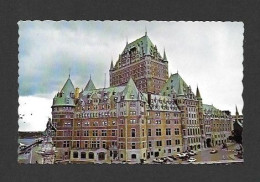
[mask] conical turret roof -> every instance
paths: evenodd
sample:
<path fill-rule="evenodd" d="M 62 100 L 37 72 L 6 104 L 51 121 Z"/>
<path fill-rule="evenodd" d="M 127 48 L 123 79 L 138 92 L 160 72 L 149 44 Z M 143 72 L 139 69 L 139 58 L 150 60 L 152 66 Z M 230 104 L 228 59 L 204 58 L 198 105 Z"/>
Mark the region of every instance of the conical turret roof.
<path fill-rule="evenodd" d="M 75 106 L 74 100 L 74 96 L 75 90 L 74 86 L 70 78 L 70 76 L 65 83 L 63 87 L 59 93 L 58 92 L 56 96 L 55 96 L 53 100 L 53 105 L 51 106 Z"/>
<path fill-rule="evenodd" d="M 84 89 L 84 91 L 90 91 L 96 89 L 96 88 L 91 78 L 90 78 L 87 84 Z"/>

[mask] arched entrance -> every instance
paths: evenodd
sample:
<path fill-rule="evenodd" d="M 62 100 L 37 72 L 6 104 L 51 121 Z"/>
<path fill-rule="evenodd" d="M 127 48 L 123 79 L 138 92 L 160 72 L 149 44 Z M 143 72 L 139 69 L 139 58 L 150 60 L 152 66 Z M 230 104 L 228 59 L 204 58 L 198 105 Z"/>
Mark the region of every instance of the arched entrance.
<path fill-rule="evenodd" d="M 207 147 L 211 147 L 211 140 L 212 139 L 208 138 L 206 140 Z"/>
<path fill-rule="evenodd" d="M 104 152 L 100 152 L 99 154 L 98 152 L 98 160 L 105 160 L 105 153 Z"/>

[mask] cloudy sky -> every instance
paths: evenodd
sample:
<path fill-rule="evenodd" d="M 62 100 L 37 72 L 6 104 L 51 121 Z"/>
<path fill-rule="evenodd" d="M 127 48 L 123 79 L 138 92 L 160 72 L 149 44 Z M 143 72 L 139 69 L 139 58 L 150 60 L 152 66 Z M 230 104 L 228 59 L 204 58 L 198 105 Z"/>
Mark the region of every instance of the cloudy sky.
<path fill-rule="evenodd" d="M 72 21 L 68 22 L 64 21 L 57 22 L 49 21 L 19 21 L 19 28 L 19 102 L 20 106 L 18 112 L 23 117 L 19 121 L 19 131 L 35 131 L 44 130 L 47 120 L 51 115 L 51 109 L 52 99 L 56 93 L 62 88 L 70 73 L 72 81 L 75 87 L 84 88 L 91 74 L 96 87 L 103 87 L 106 73 L 107 86 L 109 86 L 109 70 L 111 59 L 115 62 L 125 46 L 127 39 L 129 43 L 144 35 L 146 27 L 149 36 L 162 55 L 165 48 L 169 64 L 169 73 L 174 73 L 178 72 L 195 93 L 197 84 L 203 98 L 203 102 L 207 104 L 212 104 L 216 107 L 223 110 L 229 110 L 234 114 L 236 104 L 240 113 L 243 107 L 242 93 L 243 89 L 242 81 L 243 77 L 243 37 L 244 27 L 242 22 L 161 22 L 155 21 L 151 22 L 143 21 L 136 22 L 132 21 Z"/>

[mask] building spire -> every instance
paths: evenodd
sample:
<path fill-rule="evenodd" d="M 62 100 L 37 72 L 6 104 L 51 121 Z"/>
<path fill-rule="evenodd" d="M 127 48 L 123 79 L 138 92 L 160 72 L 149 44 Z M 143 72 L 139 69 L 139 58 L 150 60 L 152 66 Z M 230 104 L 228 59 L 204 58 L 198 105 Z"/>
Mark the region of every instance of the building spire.
<path fill-rule="evenodd" d="M 166 52 L 165 53 L 165 49 L 164 47 L 164 51 L 163 60 L 166 61 L 167 61 Z"/>
<path fill-rule="evenodd" d="M 128 45 L 128 37 L 126 35 L 126 45 Z"/>
<path fill-rule="evenodd" d="M 69 78 L 70 80 L 70 76 L 71 68 L 69 68 Z"/>
<path fill-rule="evenodd" d="M 197 99 L 200 100 L 202 99 L 200 93 L 198 86 L 197 84 L 197 88 L 196 95 Z"/>
<path fill-rule="evenodd" d="M 147 36 L 147 29 L 145 25 L 145 36 Z"/>
<path fill-rule="evenodd" d="M 110 70 L 112 70 L 114 66 L 113 65 L 113 57 L 111 60 Z"/>
<path fill-rule="evenodd" d="M 90 75 L 90 79 L 88 80 L 91 80 L 91 73 Z"/>
<path fill-rule="evenodd" d="M 237 107 L 237 104 L 236 106 L 236 116 L 240 115 L 239 114 Z"/>

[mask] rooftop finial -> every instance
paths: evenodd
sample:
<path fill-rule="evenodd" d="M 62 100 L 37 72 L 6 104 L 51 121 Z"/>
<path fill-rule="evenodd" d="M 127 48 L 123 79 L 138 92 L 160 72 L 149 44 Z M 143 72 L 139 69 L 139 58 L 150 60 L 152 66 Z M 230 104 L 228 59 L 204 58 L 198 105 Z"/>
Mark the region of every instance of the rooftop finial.
<path fill-rule="evenodd" d="M 145 36 L 147 36 L 147 29 L 145 25 Z"/>
<path fill-rule="evenodd" d="M 128 37 L 126 35 L 126 45 L 128 45 Z"/>
<path fill-rule="evenodd" d="M 69 77 L 70 79 L 70 74 L 71 68 L 69 68 Z"/>
<path fill-rule="evenodd" d="M 90 81 L 91 79 L 91 73 L 90 75 Z"/>

